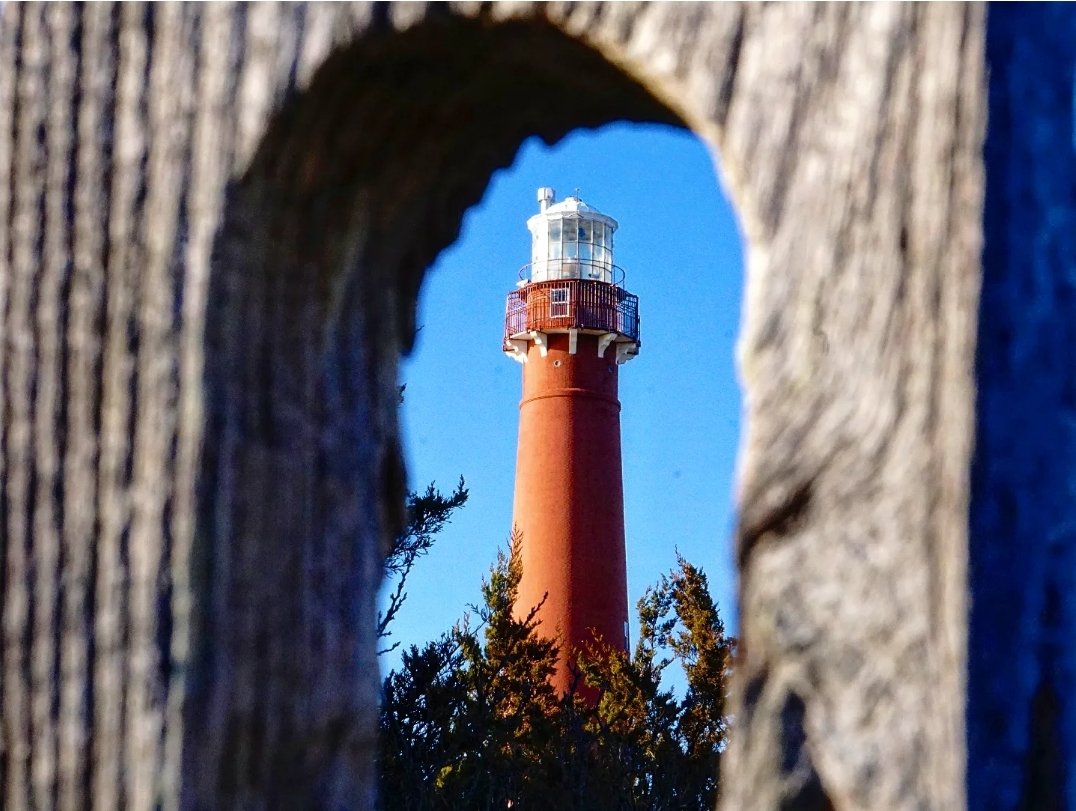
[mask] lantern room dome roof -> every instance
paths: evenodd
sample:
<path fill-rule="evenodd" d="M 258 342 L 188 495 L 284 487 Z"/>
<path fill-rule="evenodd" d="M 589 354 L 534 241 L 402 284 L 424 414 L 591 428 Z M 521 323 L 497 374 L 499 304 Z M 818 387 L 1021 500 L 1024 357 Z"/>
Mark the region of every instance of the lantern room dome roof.
<path fill-rule="evenodd" d="M 601 214 L 598 210 L 588 204 L 579 197 L 572 195 L 557 203 L 550 205 L 546 212 L 550 213 L 579 212 Z"/>
<path fill-rule="evenodd" d="M 616 220 L 583 201 L 577 194 L 573 194 L 558 202 L 552 203 L 552 189 L 549 189 L 550 204 L 546 205 L 540 213 L 531 218 L 527 225 L 541 220 L 556 219 L 565 216 L 580 215 L 584 218 L 604 222 L 614 230 L 619 226 Z"/>

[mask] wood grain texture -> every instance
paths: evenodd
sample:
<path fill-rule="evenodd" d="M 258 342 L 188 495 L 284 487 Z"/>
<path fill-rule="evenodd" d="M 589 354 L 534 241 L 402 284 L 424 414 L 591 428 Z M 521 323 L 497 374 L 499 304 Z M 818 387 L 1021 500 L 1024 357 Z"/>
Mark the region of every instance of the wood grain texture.
<path fill-rule="evenodd" d="M 736 730 L 725 770 L 725 808 L 959 808 L 963 806 L 966 529 L 982 199 L 983 13 L 981 5 L 808 5 L 599 3 L 7 5 L 0 12 L 0 200 L 0 513 L 3 529 L 0 779 L 4 808 L 371 808 L 377 676 L 373 622 L 384 540 L 400 519 L 404 476 L 396 435 L 396 361 L 413 337 L 415 297 L 426 267 L 457 235 L 463 214 L 531 133 L 553 142 L 574 128 L 623 119 L 689 125 L 716 149 L 747 240 L 747 294 L 740 354 L 748 421 L 740 474 L 741 658 L 737 666 Z"/>
<path fill-rule="evenodd" d="M 766 74 L 738 108 L 735 93 L 722 158 L 750 184 L 740 196 L 748 247 L 748 294 L 739 356 L 746 391 L 748 431 L 741 462 L 739 548 L 743 655 L 738 666 L 738 725 L 727 766 L 736 778 L 726 793 L 726 807 L 955 808 L 963 804 L 967 468 L 973 419 L 973 360 L 982 192 L 981 146 L 983 129 L 982 10 L 973 6 L 920 8 L 884 5 L 764 11 L 757 44 L 744 43 L 741 70 Z M 797 13 L 808 35 L 799 46 L 775 47 Z"/>

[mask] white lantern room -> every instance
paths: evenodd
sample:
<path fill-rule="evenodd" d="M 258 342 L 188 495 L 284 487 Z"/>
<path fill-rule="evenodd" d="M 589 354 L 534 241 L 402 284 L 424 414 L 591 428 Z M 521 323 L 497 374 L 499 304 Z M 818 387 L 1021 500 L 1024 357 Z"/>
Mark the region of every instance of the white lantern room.
<path fill-rule="evenodd" d="M 527 224 L 532 236 L 532 249 L 529 282 L 539 282 L 566 279 L 580 279 L 613 283 L 620 280 L 614 279 L 613 235 L 618 226 L 617 221 L 588 205 L 576 195 L 569 196 L 560 202 L 556 202 L 553 188 L 543 187 L 537 193 L 540 212 L 529 219 Z"/>

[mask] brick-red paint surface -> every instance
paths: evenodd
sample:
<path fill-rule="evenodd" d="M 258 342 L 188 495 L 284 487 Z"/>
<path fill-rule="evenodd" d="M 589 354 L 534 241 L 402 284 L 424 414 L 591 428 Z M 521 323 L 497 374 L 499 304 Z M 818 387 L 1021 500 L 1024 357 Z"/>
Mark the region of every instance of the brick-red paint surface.
<path fill-rule="evenodd" d="M 618 370 L 612 345 L 598 358 L 596 335 L 579 335 L 576 355 L 568 353 L 568 335 L 551 334 L 546 358 L 532 342 L 524 365 L 515 492 L 514 524 L 522 534 L 523 577 L 516 611 L 523 614 L 546 597 L 539 614 L 541 634 L 558 637 L 562 644 L 561 665 L 554 681 L 559 690 L 567 687 L 571 675 L 564 665 L 565 655 L 597 638 L 620 649 L 626 649 L 627 596 L 618 389 Z"/>

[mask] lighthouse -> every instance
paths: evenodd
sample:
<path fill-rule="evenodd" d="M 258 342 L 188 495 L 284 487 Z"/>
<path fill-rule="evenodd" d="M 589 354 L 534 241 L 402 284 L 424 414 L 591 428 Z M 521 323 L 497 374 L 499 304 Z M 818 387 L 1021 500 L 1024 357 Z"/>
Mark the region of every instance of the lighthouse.
<path fill-rule="evenodd" d="M 573 680 L 568 662 L 595 643 L 624 651 L 628 649 L 628 615 L 618 381 L 619 367 L 636 356 L 640 345 L 638 298 L 624 288 L 624 271 L 614 263 L 613 236 L 619 223 L 572 195 L 557 203 L 553 188 L 538 189 L 539 212 L 526 222 L 531 235 L 531 260 L 520 272 L 517 287 L 508 294 L 503 351 L 523 366 L 513 517 L 514 527 L 521 535 L 522 577 L 516 605 L 517 616 L 523 616 L 540 603 L 538 633 L 558 640 L 562 654 L 553 683 L 563 693 Z"/>

